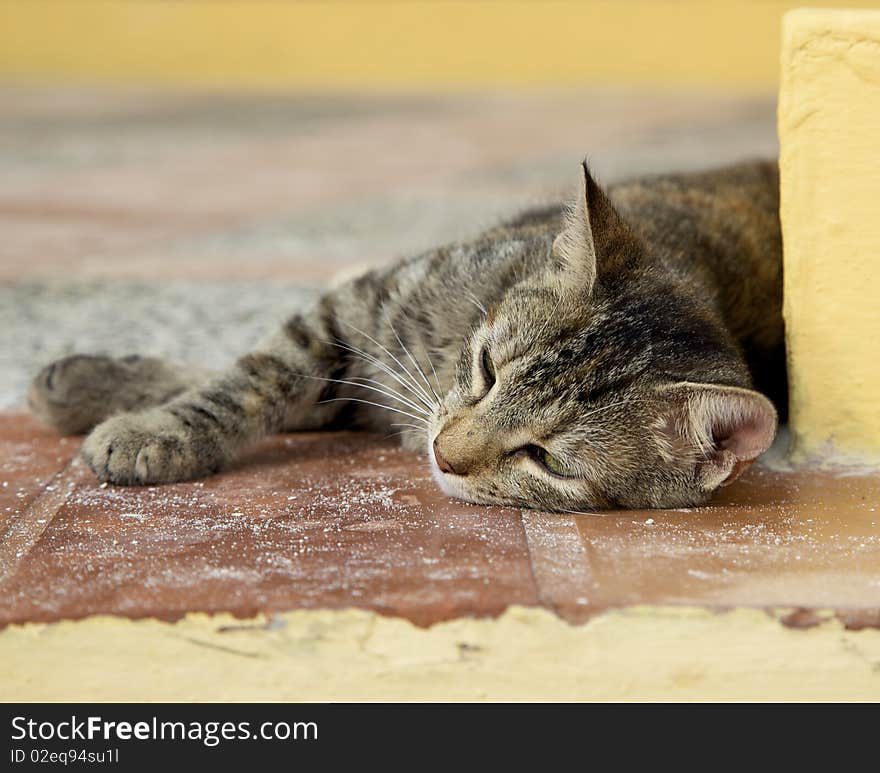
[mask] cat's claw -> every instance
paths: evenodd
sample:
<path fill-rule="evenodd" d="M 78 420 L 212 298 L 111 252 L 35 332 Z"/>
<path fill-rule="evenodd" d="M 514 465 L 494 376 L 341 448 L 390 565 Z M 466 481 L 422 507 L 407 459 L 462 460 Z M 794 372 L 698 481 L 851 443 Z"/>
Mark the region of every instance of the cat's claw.
<path fill-rule="evenodd" d="M 193 478 L 215 471 L 217 466 L 210 463 L 210 456 L 202 447 L 196 454 L 196 443 L 191 431 L 174 416 L 158 409 L 139 413 L 112 417 L 96 427 L 83 442 L 81 453 L 100 481 L 121 485 L 144 485 L 176 482 Z"/>

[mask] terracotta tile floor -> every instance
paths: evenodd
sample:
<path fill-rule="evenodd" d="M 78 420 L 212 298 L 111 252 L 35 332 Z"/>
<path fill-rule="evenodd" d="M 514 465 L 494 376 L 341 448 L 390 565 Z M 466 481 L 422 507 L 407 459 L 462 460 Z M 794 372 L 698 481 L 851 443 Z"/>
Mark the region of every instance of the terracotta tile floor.
<path fill-rule="evenodd" d="M 520 205 L 563 189 L 585 151 L 608 179 L 639 170 L 694 167 L 776 152 L 772 101 L 675 94 L 490 95 L 478 97 L 284 98 L 10 89 L 0 90 L 0 402 L 0 529 L 0 624 L 75 618 L 97 613 L 175 618 L 189 611 L 229 611 L 242 616 L 306 607 L 363 607 L 408 618 L 421 626 L 459 615 L 495 615 L 510 604 L 545 605 L 574 622 L 617 604 L 682 604 L 801 608 L 784 619 L 789 625 L 812 625 L 816 609 L 838 609 L 852 627 L 880 621 L 880 478 L 780 473 L 757 467 L 708 507 L 685 511 L 566 516 L 471 506 L 439 495 L 423 463 L 380 438 L 348 434 L 285 436 L 266 441 L 227 474 L 197 482 L 158 488 L 102 488 L 75 458 L 79 440 L 57 438 L 21 412 L 24 388 L 30 375 L 47 360 L 75 350 L 169 354 L 213 366 L 248 345 L 332 272 L 467 234 Z"/>

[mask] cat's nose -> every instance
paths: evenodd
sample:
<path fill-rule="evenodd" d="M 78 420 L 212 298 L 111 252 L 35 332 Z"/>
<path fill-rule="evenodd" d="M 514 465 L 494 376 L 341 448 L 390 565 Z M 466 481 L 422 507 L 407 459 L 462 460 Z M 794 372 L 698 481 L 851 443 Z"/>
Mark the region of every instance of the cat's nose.
<path fill-rule="evenodd" d="M 433 446 L 433 451 L 435 460 L 440 471 L 447 474 L 459 474 L 449 461 L 444 457 L 441 451 L 436 438 L 434 439 Z"/>

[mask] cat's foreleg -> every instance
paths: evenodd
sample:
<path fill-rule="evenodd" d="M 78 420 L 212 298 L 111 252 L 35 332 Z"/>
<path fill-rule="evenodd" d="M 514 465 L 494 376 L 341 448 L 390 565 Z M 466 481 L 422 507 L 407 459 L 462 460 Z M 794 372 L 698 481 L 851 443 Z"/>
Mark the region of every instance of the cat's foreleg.
<path fill-rule="evenodd" d="M 233 460 L 245 448 L 262 437 L 296 425 L 303 428 L 323 426 L 339 411 L 339 403 L 319 404 L 323 392 L 344 364 L 337 349 L 327 342 L 328 334 L 320 325 L 309 325 L 297 316 L 262 347 L 238 360 L 234 367 L 156 408 L 115 416 L 96 427 L 83 443 L 82 454 L 101 481 L 130 485 L 174 482 L 203 476 L 217 471 Z"/>

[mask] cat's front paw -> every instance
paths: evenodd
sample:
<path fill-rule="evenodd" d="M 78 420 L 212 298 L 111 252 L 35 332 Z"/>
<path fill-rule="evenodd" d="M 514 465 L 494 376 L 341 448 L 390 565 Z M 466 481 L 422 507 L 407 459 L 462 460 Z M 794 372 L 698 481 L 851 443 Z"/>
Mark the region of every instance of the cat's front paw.
<path fill-rule="evenodd" d="M 108 357 L 85 355 L 74 355 L 57 360 L 46 367 L 33 379 L 28 392 L 28 401 L 32 412 L 43 422 L 58 429 L 62 434 L 80 434 L 95 426 L 112 412 L 113 394 L 118 391 L 125 376 L 125 367 L 123 363 Z"/>
<path fill-rule="evenodd" d="M 121 485 L 139 485 L 178 482 L 210 473 L 219 467 L 214 449 L 196 437 L 191 429 L 173 415 L 160 408 L 139 413 L 123 414 L 109 419 L 96 427 L 83 442 L 81 454 L 101 481 Z"/>

